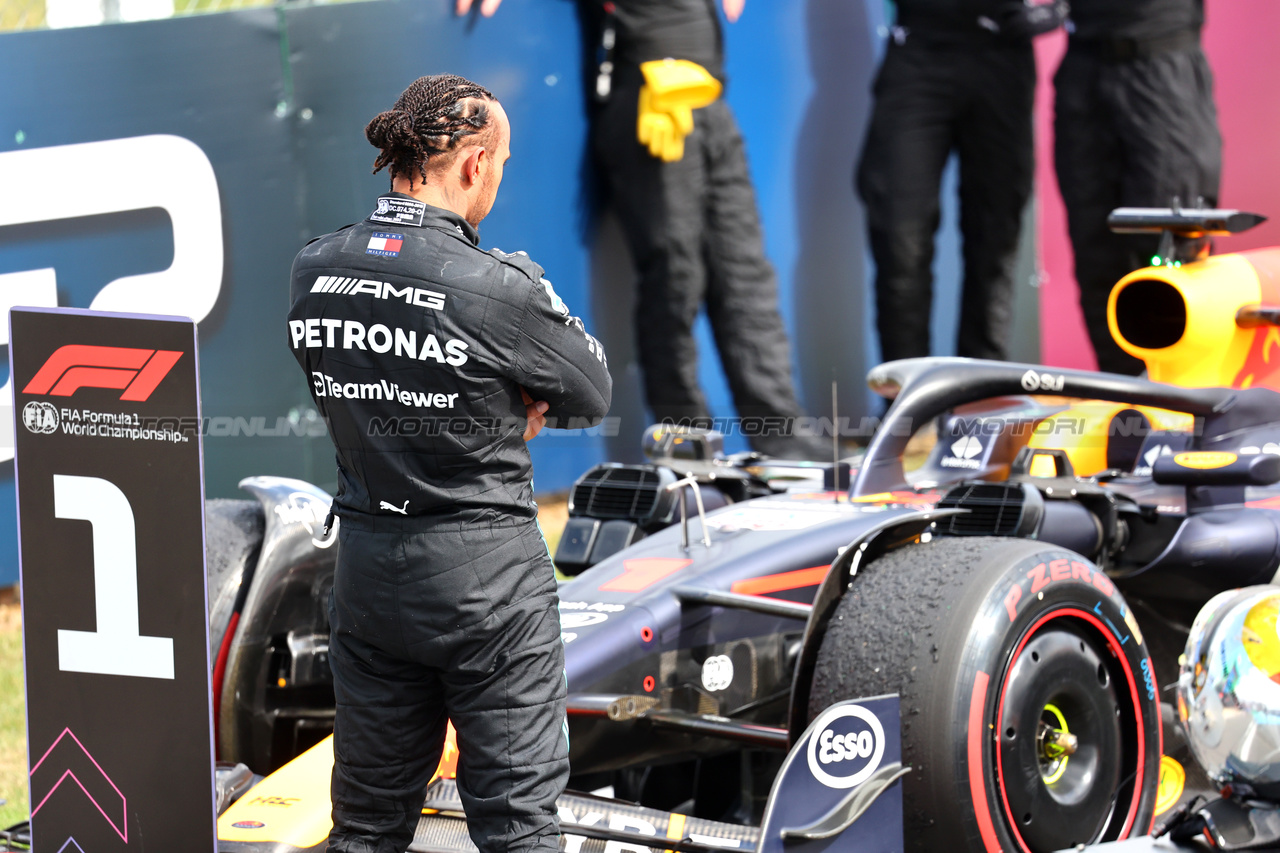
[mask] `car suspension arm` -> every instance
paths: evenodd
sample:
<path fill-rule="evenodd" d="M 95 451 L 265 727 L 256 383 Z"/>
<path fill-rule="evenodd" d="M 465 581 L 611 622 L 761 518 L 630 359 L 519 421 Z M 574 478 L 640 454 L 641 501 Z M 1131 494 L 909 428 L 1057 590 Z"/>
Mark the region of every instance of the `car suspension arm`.
<path fill-rule="evenodd" d="M 750 611 L 803 621 L 807 621 L 812 610 L 812 605 L 758 596 L 681 586 L 673 590 L 674 595 L 684 604 L 716 606 Z"/>

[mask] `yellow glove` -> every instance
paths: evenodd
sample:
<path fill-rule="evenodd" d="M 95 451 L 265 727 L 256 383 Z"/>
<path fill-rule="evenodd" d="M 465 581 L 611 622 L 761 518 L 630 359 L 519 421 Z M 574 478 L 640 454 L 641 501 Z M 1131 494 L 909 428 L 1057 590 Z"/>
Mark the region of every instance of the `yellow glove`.
<path fill-rule="evenodd" d="M 639 92 L 637 135 L 639 142 L 647 147 L 651 155 L 670 163 L 682 159 L 684 152 L 684 139 L 693 129 L 692 110 L 706 106 L 721 96 L 722 84 L 699 65 L 687 60 L 666 59 L 644 62 L 640 67 L 646 82 Z"/>
<path fill-rule="evenodd" d="M 677 135 L 674 119 L 670 113 L 653 110 L 651 106 L 651 92 L 646 86 L 641 88 L 639 95 L 637 134 L 639 142 L 647 147 L 651 155 L 667 162 L 681 159 L 683 155 L 683 134 Z"/>

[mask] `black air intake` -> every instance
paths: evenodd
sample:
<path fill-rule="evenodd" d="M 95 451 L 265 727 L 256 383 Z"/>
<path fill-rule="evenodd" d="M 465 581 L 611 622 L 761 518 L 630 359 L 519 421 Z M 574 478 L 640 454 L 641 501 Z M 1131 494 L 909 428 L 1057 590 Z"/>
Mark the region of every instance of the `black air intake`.
<path fill-rule="evenodd" d="M 657 470 L 651 466 L 627 466 L 614 464 L 596 466 L 585 473 L 573 487 L 569 506 L 570 514 L 604 519 L 648 520 L 657 504 L 662 480 Z"/>
<path fill-rule="evenodd" d="M 937 508 L 961 508 L 970 512 L 938 521 L 940 533 L 964 536 L 1014 536 L 1019 534 L 1023 528 L 1024 510 L 1027 503 L 1026 491 L 1021 484 L 996 484 L 984 482 L 959 484 L 948 491 L 937 504 Z"/>

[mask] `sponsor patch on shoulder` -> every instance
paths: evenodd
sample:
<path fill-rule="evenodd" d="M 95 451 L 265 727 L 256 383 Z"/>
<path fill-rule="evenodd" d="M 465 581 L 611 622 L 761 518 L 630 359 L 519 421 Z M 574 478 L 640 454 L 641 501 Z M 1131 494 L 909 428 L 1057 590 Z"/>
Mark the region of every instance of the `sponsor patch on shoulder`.
<path fill-rule="evenodd" d="M 519 270 L 526 275 L 536 284 L 541 280 L 545 270 L 530 258 L 524 251 L 519 251 L 508 253 L 494 247 L 488 252 L 491 256 Z"/>
<path fill-rule="evenodd" d="M 404 239 L 404 235 L 384 232 L 374 232 L 371 236 L 367 245 L 366 254 L 387 257 L 398 257 Z"/>
<path fill-rule="evenodd" d="M 415 200 L 386 197 L 380 197 L 377 202 L 377 207 L 368 217 L 369 221 L 398 225 L 406 225 L 421 226 L 427 204 Z"/>
<path fill-rule="evenodd" d="M 552 283 L 543 277 L 541 283 L 550 301 L 552 309 L 563 316 L 567 316 L 571 313 L 568 307 L 553 289 Z"/>

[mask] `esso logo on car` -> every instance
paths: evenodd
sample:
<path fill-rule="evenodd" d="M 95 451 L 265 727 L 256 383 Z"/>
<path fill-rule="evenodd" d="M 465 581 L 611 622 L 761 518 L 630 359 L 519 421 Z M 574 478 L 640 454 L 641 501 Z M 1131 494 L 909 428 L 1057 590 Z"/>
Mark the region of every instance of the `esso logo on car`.
<path fill-rule="evenodd" d="M 882 760 L 885 747 L 885 734 L 882 724 L 874 714 L 860 705 L 840 705 L 827 710 L 815 721 L 807 748 L 808 765 L 814 778 L 827 787 L 839 789 L 851 788 L 863 782 L 877 770 Z"/>
<path fill-rule="evenodd" d="M 835 734 L 829 729 L 823 732 L 819 743 L 818 760 L 823 765 L 848 759 L 863 758 L 870 758 L 874 751 L 874 738 L 869 729 L 845 735 Z"/>

